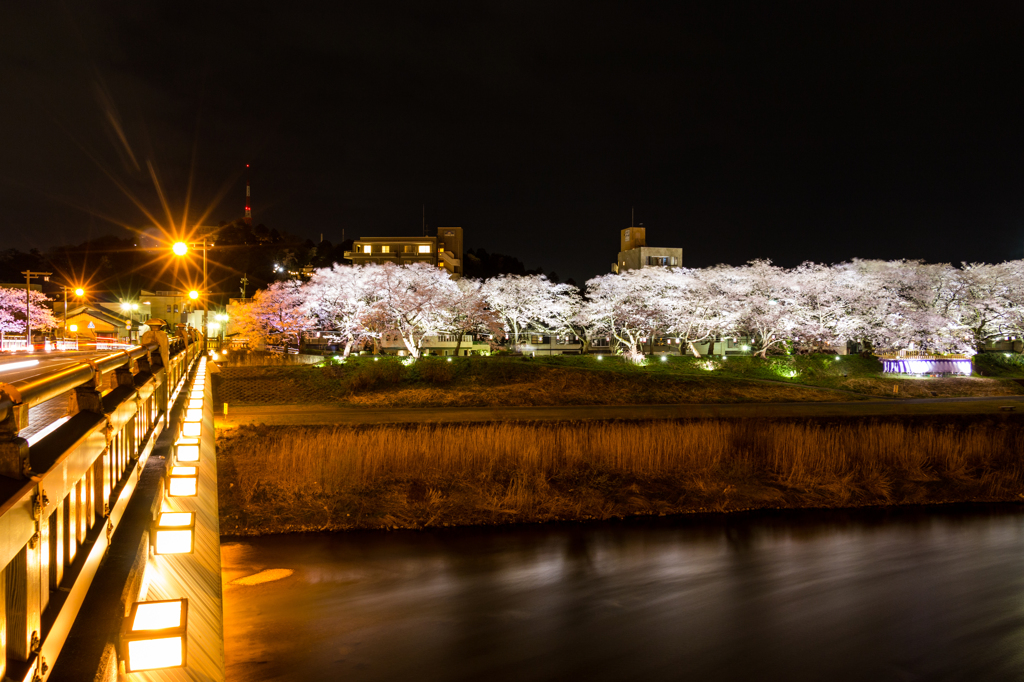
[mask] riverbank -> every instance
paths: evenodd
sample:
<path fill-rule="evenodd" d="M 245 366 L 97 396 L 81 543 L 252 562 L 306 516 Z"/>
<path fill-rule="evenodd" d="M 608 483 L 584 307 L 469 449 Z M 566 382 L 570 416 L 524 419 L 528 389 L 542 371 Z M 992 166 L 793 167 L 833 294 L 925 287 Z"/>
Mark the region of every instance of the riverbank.
<path fill-rule="evenodd" d="M 317 404 L 364 408 L 558 406 L 583 405 L 627 405 L 733 403 L 821 402 L 895 398 L 1010 396 L 1024 393 L 1014 366 L 1004 370 L 990 358 L 981 363 L 987 376 L 931 378 L 883 376 L 881 363 L 874 357 L 816 355 L 807 356 L 733 357 L 726 359 L 703 359 L 686 356 L 665 356 L 638 368 L 614 356 L 491 357 L 425 358 L 407 367 L 399 357 L 352 357 L 343 364 L 332 363 L 325 366 L 223 366 L 218 402 L 238 406 Z"/>
<path fill-rule="evenodd" d="M 647 422 L 489 423 L 479 424 L 292 427 L 245 426 L 217 433 L 222 535 L 249 535 L 328 530 L 414 528 L 596 520 L 635 516 L 757 509 L 831 508 L 882 505 L 1015 501 L 1024 500 L 1024 474 L 1018 455 L 1024 447 L 1024 417 L 1010 414 L 994 416 L 806 419 L 670 420 Z"/>

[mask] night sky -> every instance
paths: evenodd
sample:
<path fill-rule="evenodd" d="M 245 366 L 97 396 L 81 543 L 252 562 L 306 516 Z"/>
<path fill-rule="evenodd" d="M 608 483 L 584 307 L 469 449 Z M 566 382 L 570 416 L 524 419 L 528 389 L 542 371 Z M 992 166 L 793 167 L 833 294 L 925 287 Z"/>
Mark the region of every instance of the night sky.
<path fill-rule="evenodd" d="M 601 3 L 595 2 L 323 3 L 313 12 L 311 3 L 53 2 L 0 3 L 0 247 L 43 248 L 153 224 L 129 194 L 165 226 L 168 221 L 151 179 L 151 164 L 179 223 L 192 173 L 191 222 L 209 208 L 208 225 L 242 216 L 245 164 L 250 162 L 255 221 L 305 238 L 419 234 L 424 203 L 429 226 L 460 225 L 468 247 L 507 253 L 579 281 L 608 271 L 633 206 L 652 246 L 682 246 L 689 267 L 769 257 L 781 265 L 871 257 L 956 262 L 1024 258 L 1024 3 Z"/>

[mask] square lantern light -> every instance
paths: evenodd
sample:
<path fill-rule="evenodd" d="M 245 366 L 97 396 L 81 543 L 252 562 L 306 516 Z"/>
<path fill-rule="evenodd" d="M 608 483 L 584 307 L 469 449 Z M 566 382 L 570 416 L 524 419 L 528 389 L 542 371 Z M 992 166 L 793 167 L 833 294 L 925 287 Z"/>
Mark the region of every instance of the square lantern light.
<path fill-rule="evenodd" d="M 121 654 L 127 673 L 181 667 L 186 665 L 188 600 L 184 599 L 158 601 L 135 602 L 122 624 L 121 635 Z"/>
<path fill-rule="evenodd" d="M 186 409 L 202 409 L 203 403 L 203 398 L 201 397 L 199 398 L 190 398 L 187 404 Z"/>
<path fill-rule="evenodd" d="M 202 420 L 202 408 L 187 408 L 185 414 L 185 421 L 197 421 L 197 422 Z"/>
<path fill-rule="evenodd" d="M 176 465 L 171 467 L 168 477 L 168 496 L 173 497 L 188 497 L 197 496 L 198 492 L 198 467 L 194 466 L 180 465 Z"/>
<path fill-rule="evenodd" d="M 183 463 L 189 465 L 200 461 L 200 456 L 199 439 L 195 438 L 180 438 L 175 444 L 175 455 L 174 460 L 176 464 Z"/>
<path fill-rule="evenodd" d="M 156 555 L 171 554 L 190 554 L 194 552 L 195 536 L 195 512 L 160 512 L 152 532 L 154 551 Z"/>
<path fill-rule="evenodd" d="M 192 389 L 190 392 L 190 400 L 196 400 L 194 399 L 202 400 L 204 397 L 204 389 Z"/>
<path fill-rule="evenodd" d="M 186 438 L 199 438 L 202 431 L 202 425 L 200 421 L 183 421 L 181 428 L 181 435 Z"/>

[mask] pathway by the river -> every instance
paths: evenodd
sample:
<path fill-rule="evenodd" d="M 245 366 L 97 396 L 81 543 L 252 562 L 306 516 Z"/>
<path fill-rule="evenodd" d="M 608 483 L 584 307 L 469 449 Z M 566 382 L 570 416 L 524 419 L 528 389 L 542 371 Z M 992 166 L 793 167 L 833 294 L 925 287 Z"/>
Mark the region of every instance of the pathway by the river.
<path fill-rule="evenodd" d="M 629 405 L 595 405 L 516 407 L 360 408 L 325 405 L 292 405 L 241 407 L 229 406 L 227 417 L 218 414 L 216 423 L 217 428 L 233 428 L 243 424 L 298 425 L 358 423 L 456 422 L 520 420 L 524 421 L 545 420 L 569 421 L 574 420 L 713 418 L 736 418 L 807 417 L 987 414 L 994 414 L 1006 411 L 1024 411 L 1024 396 L 911 399 L 897 400 L 886 399 L 845 402 L 745 403 L 717 404 Z"/>

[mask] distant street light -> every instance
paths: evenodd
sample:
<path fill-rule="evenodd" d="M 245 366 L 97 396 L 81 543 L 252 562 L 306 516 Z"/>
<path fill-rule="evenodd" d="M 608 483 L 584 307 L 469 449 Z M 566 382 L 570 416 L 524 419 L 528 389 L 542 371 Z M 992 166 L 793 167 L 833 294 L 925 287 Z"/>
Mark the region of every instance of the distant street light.
<path fill-rule="evenodd" d="M 62 340 L 66 340 L 66 334 L 68 330 L 67 318 L 68 296 L 69 286 L 64 285 L 60 285 L 64 295 L 63 319 Z M 75 297 L 80 299 L 85 296 L 85 289 L 81 287 L 78 287 L 73 290 Z M 75 328 L 70 331 L 77 331 L 77 326 L 73 325 Z"/>
<path fill-rule="evenodd" d="M 174 254 L 178 256 L 183 256 L 187 254 L 189 248 L 187 244 L 183 242 L 178 242 L 173 245 L 172 249 Z"/>
<path fill-rule="evenodd" d="M 199 299 L 199 292 L 195 290 L 191 290 L 188 295 L 190 299 L 195 300 Z"/>

